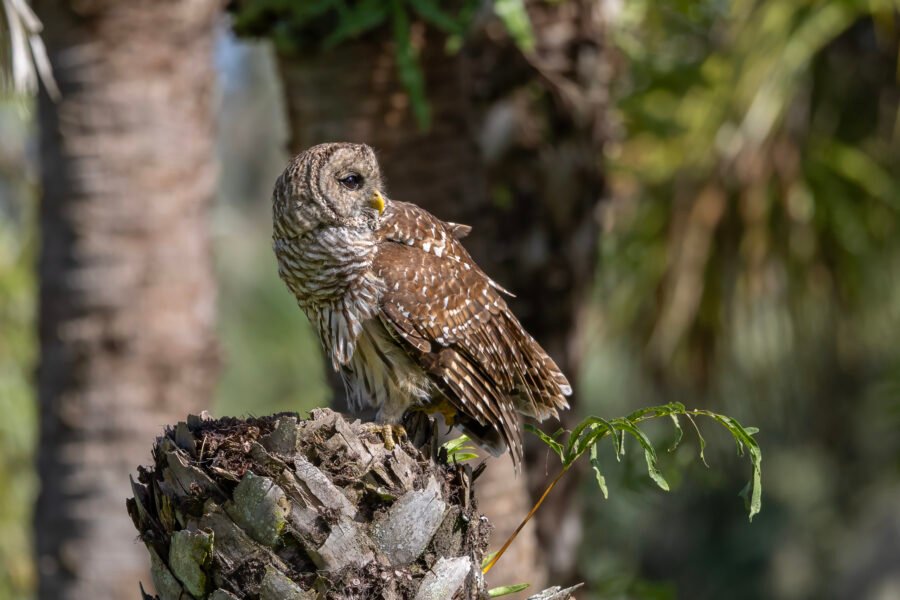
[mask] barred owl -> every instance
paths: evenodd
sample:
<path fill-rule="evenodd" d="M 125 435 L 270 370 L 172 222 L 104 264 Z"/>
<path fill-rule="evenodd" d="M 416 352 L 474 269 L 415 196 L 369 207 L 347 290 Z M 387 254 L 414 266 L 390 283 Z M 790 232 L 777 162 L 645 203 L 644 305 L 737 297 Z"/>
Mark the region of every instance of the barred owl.
<path fill-rule="evenodd" d="M 471 228 L 441 220 L 413 204 L 386 199 L 375 153 L 366 145 L 333 143 L 314 146 L 294 158 L 276 182 L 273 197 L 273 242 L 280 275 L 317 332 L 332 366 L 344 375 L 352 410 L 376 409 L 375 422 L 397 425 L 409 408 L 441 412 L 490 453 L 500 456 L 508 447 L 517 470 L 522 459 L 522 443 L 517 412 L 541 420 L 566 407 L 572 387 L 551 358 L 523 328 L 504 300 L 505 290 L 478 267 L 459 241 Z"/>

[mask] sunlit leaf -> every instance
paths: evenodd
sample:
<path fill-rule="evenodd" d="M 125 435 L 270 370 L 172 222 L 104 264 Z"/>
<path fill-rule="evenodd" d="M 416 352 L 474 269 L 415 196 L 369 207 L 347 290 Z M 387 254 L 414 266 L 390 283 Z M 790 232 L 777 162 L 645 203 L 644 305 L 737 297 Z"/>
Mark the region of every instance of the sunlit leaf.
<path fill-rule="evenodd" d="M 753 473 L 748 489 L 748 510 L 750 519 L 761 510 L 761 451 L 753 435 L 759 431 L 755 428 L 741 426 L 738 421 L 728 416 L 705 410 L 689 410 L 679 403 L 670 403 L 663 405 L 646 407 L 633 412 L 627 417 L 608 420 L 593 416 L 583 419 L 568 435 L 568 439 L 563 440 L 564 430 L 559 430 L 550 436 L 532 425 L 525 425 L 526 429 L 535 434 L 560 457 L 564 473 L 576 460 L 589 451 L 591 465 L 604 498 L 608 497 L 607 483 L 602 473 L 599 462 L 599 445 L 605 435 L 612 434 L 617 461 L 625 453 L 624 441 L 626 433 L 637 440 L 643 450 L 649 477 L 662 489 L 667 491 L 671 488 L 663 475 L 659 466 L 657 453 L 651 441 L 639 427 L 639 423 L 654 418 L 670 418 L 677 432 L 677 438 L 669 451 L 674 451 L 684 436 L 679 417 L 684 415 L 697 433 L 700 449 L 699 454 L 703 464 L 707 466 L 704 453 L 706 442 L 699 429 L 694 417 L 703 416 L 713 419 L 728 430 L 741 453 L 745 451 L 749 453 L 753 469 Z"/>
<path fill-rule="evenodd" d="M 530 19 L 526 9 L 524 0 L 494 0 L 494 11 L 503 22 L 510 35 L 520 49 L 524 52 L 530 52 L 534 50 L 535 42 Z"/>
<path fill-rule="evenodd" d="M 668 450 L 669 452 L 673 452 L 677 449 L 681 442 L 683 438 L 684 433 L 679 421 L 678 417 L 676 413 L 673 413 L 669 415 L 671 419 L 676 430 L 676 438 L 673 443 Z"/>
<path fill-rule="evenodd" d="M 561 460 L 564 460 L 565 455 L 563 446 L 560 444 L 552 437 L 536 427 L 530 424 L 525 424 L 524 428 L 528 431 L 536 435 L 551 449 L 559 456 Z"/>
<path fill-rule="evenodd" d="M 564 466 L 570 464 L 576 460 L 590 448 L 592 448 L 598 444 L 601 438 L 607 435 L 612 435 L 615 437 L 617 432 L 615 426 L 610 422 L 598 417 L 588 417 L 574 430 L 566 445 L 565 457 L 563 462 Z M 617 441 L 613 446 L 617 454 L 617 461 L 619 458 L 618 449 L 619 445 Z M 577 440 L 572 441 L 576 431 L 579 432 Z"/>
<path fill-rule="evenodd" d="M 659 468 L 657 454 L 652 444 L 645 434 L 637 427 L 632 423 L 626 419 L 616 420 L 616 426 L 622 431 L 626 432 L 636 439 L 643 448 L 649 476 L 662 490 L 669 491 L 669 485 L 663 476 Z"/>
<path fill-rule="evenodd" d="M 605 478 L 600 469 L 599 461 L 597 449 L 597 445 L 595 443 L 590 450 L 590 461 L 593 468 L 598 485 L 603 495 L 604 499 L 608 499 L 609 495 Z"/>
<path fill-rule="evenodd" d="M 454 452 L 466 444 L 471 439 L 465 434 L 446 442 L 441 446 L 447 451 L 448 455 Z"/>
<path fill-rule="evenodd" d="M 712 418 L 726 427 L 740 446 L 746 448 L 750 456 L 753 472 L 750 484 L 751 488 L 749 507 L 749 517 L 750 521 L 761 510 L 762 498 L 761 465 L 762 457 L 760 447 L 750 432 L 739 424 L 735 419 L 709 411 L 701 410 L 695 410 L 694 414 L 701 414 Z"/>
<path fill-rule="evenodd" d="M 576 426 L 571 432 L 565 445 L 565 457 L 568 462 L 585 452 L 589 446 L 593 444 L 598 437 L 613 430 L 612 426 L 602 418 L 594 417 L 587 417 Z"/>
<path fill-rule="evenodd" d="M 492 589 L 488 591 L 488 595 L 492 598 L 512 594 L 523 590 L 529 587 L 529 584 L 516 584 L 512 585 L 497 587 Z"/>
<path fill-rule="evenodd" d="M 706 460 L 705 455 L 706 440 L 701 433 L 699 428 L 693 418 L 692 414 L 684 414 L 690 422 L 694 429 L 698 439 L 699 449 L 699 456 L 703 464 L 708 468 L 710 468 Z"/>
<path fill-rule="evenodd" d="M 666 404 L 646 407 L 634 411 L 625 417 L 625 419 L 635 422 L 650 418 L 680 414 L 685 412 L 685 407 L 682 403 L 676 402 Z"/>
<path fill-rule="evenodd" d="M 461 464 L 467 461 L 479 458 L 479 455 L 473 452 L 458 452 L 450 456 L 449 459 L 451 463 Z"/>

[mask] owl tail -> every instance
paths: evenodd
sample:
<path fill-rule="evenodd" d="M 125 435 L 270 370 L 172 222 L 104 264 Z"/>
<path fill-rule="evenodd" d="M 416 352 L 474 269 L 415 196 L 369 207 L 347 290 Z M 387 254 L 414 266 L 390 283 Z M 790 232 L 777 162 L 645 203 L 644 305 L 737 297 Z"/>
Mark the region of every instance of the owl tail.
<path fill-rule="evenodd" d="M 516 415 L 511 411 L 503 411 L 510 413 L 505 415 L 502 423 L 496 423 L 482 424 L 473 419 L 461 413 L 457 413 L 455 423 L 472 441 L 495 457 L 502 456 L 509 448 L 515 471 L 517 475 L 521 470 L 521 466 L 523 459 L 523 450 L 520 427 Z"/>
<path fill-rule="evenodd" d="M 570 408 L 567 397 L 572 395 L 572 387 L 556 363 L 536 341 L 520 327 L 518 340 L 519 354 L 522 358 L 517 375 L 519 381 L 514 399 L 519 412 L 541 421 L 551 417 L 558 418 L 558 411 Z"/>
<path fill-rule="evenodd" d="M 473 420 L 466 420 L 457 424 L 467 436 L 481 448 L 485 450 L 495 457 L 501 456 L 507 449 L 507 445 L 501 434 L 490 425 L 482 425 Z"/>

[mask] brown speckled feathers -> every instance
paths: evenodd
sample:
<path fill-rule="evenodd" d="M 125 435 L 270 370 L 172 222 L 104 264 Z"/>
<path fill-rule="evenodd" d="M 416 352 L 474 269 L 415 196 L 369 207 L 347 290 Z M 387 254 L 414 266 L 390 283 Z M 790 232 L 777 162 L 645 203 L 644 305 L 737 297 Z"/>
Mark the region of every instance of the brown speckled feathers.
<path fill-rule="evenodd" d="M 516 411 L 540 419 L 556 415 L 556 411 L 568 407 L 564 397 L 571 392 L 568 382 L 554 363 L 522 327 L 501 296 L 503 289 L 484 274 L 455 237 L 455 228 L 440 221 L 419 207 L 401 202 L 392 202 L 379 233 L 382 237 L 373 264 L 376 274 L 387 283 L 381 306 L 381 316 L 399 335 L 456 409 L 481 424 L 497 427 L 516 458 L 521 457 L 521 439 Z"/>

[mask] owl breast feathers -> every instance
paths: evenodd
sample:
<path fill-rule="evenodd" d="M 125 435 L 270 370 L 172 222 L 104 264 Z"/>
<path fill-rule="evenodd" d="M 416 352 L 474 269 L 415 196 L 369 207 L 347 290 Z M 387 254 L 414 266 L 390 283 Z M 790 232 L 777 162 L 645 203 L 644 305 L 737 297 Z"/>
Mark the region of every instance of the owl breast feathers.
<path fill-rule="evenodd" d="M 375 408 L 377 421 L 397 424 L 407 410 L 417 407 L 453 414 L 453 422 L 496 456 L 509 448 L 517 469 L 522 457 L 522 442 L 517 412 L 541 420 L 565 408 L 572 388 L 558 367 L 513 315 L 502 296 L 508 293 L 477 266 L 459 240 L 470 232 L 467 226 L 444 222 L 413 204 L 385 199 L 377 162 L 369 146 L 350 144 L 325 144 L 313 147 L 294 159 L 279 179 L 274 192 L 274 246 L 279 265 L 279 273 L 314 326 L 334 368 L 344 373 L 353 409 Z"/>

